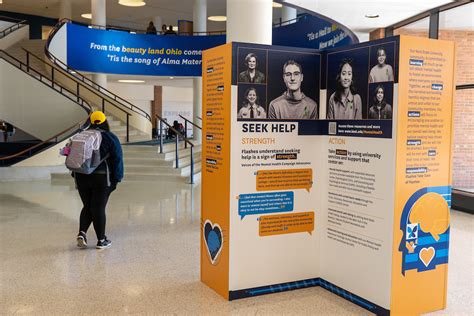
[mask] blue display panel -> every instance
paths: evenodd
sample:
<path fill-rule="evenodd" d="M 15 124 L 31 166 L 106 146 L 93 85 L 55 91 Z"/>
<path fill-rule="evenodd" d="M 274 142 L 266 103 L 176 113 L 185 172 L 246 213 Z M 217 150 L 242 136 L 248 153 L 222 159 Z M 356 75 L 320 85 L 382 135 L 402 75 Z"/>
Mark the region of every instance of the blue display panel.
<path fill-rule="evenodd" d="M 201 76 L 201 55 L 203 50 L 220 45 L 225 43 L 225 35 L 193 36 L 172 36 L 137 34 L 132 34 L 120 31 L 105 31 L 72 24 L 67 24 L 67 62 L 70 67 L 83 71 L 118 74 L 162 76 Z"/>

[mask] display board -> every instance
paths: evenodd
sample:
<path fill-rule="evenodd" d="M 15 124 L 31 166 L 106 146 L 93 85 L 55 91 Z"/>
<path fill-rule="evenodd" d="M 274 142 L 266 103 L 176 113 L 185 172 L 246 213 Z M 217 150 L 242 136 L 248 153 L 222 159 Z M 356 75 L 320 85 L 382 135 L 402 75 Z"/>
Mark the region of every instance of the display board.
<path fill-rule="evenodd" d="M 202 62 L 202 51 L 225 43 L 226 35 L 179 36 L 150 34 L 137 34 L 120 30 L 111 30 L 99 29 L 67 22 L 63 27 L 65 31 L 58 32 L 52 39 L 51 52 L 65 62 L 74 69 L 82 71 L 103 73 L 155 76 L 201 76 Z M 274 28 L 272 39 L 274 44 L 301 47 L 317 48 L 321 49 L 339 47 L 356 42 L 357 39 L 353 33 L 344 27 L 322 16 L 314 16 L 306 14 L 301 16 L 295 21 Z"/>
<path fill-rule="evenodd" d="M 377 314 L 414 314 L 440 309 L 445 306 L 449 236 L 450 181 L 454 60 L 454 44 L 449 42 L 407 37 L 393 37 L 328 51 L 239 43 L 231 43 L 205 51 L 203 55 L 203 120 L 201 280 L 229 300 L 313 286 L 321 286 Z"/>

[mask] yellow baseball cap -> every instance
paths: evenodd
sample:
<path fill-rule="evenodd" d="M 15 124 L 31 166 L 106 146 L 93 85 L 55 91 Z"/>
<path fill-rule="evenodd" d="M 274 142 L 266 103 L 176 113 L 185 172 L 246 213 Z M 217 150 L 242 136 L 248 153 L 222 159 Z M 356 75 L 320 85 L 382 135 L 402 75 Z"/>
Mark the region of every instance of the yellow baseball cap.
<path fill-rule="evenodd" d="M 101 124 L 106 121 L 106 117 L 104 113 L 100 111 L 94 111 L 90 116 L 90 120 L 92 124 Z"/>

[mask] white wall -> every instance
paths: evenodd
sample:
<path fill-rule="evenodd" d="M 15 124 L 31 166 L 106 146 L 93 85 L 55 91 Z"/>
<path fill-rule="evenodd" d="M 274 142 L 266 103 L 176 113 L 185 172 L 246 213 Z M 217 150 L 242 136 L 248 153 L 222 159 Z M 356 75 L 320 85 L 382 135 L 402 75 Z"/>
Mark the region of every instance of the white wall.
<path fill-rule="evenodd" d="M 14 165 L 14 167 L 23 167 L 56 166 L 64 166 L 65 162 L 65 157 L 60 155 L 59 154 L 59 150 L 65 146 L 69 142 L 69 138 L 59 143 L 46 150 L 43 151 L 33 156 Z"/>
<path fill-rule="evenodd" d="M 87 112 L 74 102 L 27 74 L 8 63 L 4 59 L 0 59 L 0 117 L 18 128 L 39 139 L 45 140 L 78 122 L 87 118 Z"/>
<path fill-rule="evenodd" d="M 169 87 L 163 86 L 163 118 L 167 119 L 168 123 L 172 124 L 174 120 L 177 120 L 184 125 L 184 120 L 178 116 L 181 115 L 192 121 L 193 115 L 193 88 L 183 87 Z M 188 127 L 188 135 L 190 136 L 192 133 L 192 127 L 190 124 Z"/>
<path fill-rule="evenodd" d="M 154 99 L 154 85 L 138 84 L 130 84 L 120 83 L 108 81 L 107 85 L 107 89 L 122 98 L 143 110 L 151 116 L 151 103 Z"/>
<path fill-rule="evenodd" d="M 0 49 L 5 50 L 8 48 L 21 41 L 29 38 L 29 26 L 25 26 L 21 28 L 10 33 L 1 39 L 0 40 Z M 0 25 L 0 30 L 2 30 L 2 28 Z"/>
<path fill-rule="evenodd" d="M 54 56 L 66 64 L 67 64 L 67 23 L 61 27 L 61 28 L 55 35 L 52 39 L 50 43 L 49 50 Z"/>
<path fill-rule="evenodd" d="M 15 24 L 15 23 L 4 21 L 0 20 L 0 31 L 2 31 L 7 28 Z"/>

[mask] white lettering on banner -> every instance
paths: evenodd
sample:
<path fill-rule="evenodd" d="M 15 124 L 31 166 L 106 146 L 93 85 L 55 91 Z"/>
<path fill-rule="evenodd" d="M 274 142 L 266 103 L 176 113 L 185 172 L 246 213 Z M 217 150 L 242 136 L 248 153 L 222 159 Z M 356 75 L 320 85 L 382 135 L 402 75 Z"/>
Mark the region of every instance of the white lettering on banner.
<path fill-rule="evenodd" d="M 185 50 L 184 53 L 184 55 L 202 55 L 202 51 L 200 50 Z"/>
<path fill-rule="evenodd" d="M 202 64 L 202 60 L 185 59 L 183 59 L 182 62 L 182 64 L 189 65 L 200 65 Z"/>
<path fill-rule="evenodd" d="M 143 55 L 145 54 L 147 50 L 144 48 L 133 48 L 122 46 L 122 52 L 125 53 L 134 53 L 138 54 Z"/>
<path fill-rule="evenodd" d="M 161 62 L 161 64 L 168 64 L 175 65 L 179 65 L 181 64 L 180 60 L 176 60 L 168 58 L 164 58 Z"/>
<path fill-rule="evenodd" d="M 107 45 L 102 45 L 94 43 L 91 43 L 90 45 L 90 49 L 100 50 L 107 51 Z"/>

